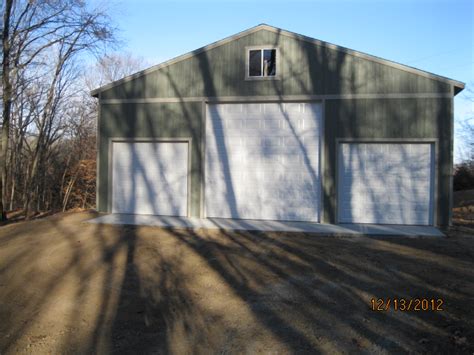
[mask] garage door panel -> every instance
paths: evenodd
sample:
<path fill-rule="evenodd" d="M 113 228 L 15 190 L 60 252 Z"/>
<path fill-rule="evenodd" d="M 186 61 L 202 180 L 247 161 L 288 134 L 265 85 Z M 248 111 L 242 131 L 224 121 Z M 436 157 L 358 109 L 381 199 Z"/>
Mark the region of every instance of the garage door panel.
<path fill-rule="evenodd" d="M 114 142 L 112 150 L 112 178 L 113 182 L 112 193 L 112 212 L 119 213 L 166 215 L 186 216 L 187 210 L 188 143 L 164 142 Z"/>
<path fill-rule="evenodd" d="M 267 118 L 262 121 L 255 121 L 258 122 L 262 122 L 263 127 L 267 130 L 279 130 L 282 124 L 280 119 L 272 119 L 274 118 L 270 115 L 268 114 L 264 117 Z"/>
<path fill-rule="evenodd" d="M 369 216 L 373 219 L 376 219 L 378 224 L 387 224 L 400 225 L 400 220 L 404 220 L 403 224 L 408 225 L 419 225 L 420 220 L 427 211 L 411 211 L 396 209 L 392 210 L 388 208 L 383 211 L 375 211 Z M 344 223 L 353 223 L 353 220 L 362 220 L 368 216 L 360 211 L 355 211 L 350 218 L 343 219 L 339 222 Z M 359 222 L 362 223 L 373 223 L 371 222 Z"/>
<path fill-rule="evenodd" d="M 240 143 L 243 147 L 247 148 L 260 147 L 279 147 L 281 143 L 281 141 L 279 137 L 272 137 L 274 136 L 266 137 L 262 137 L 257 136 L 253 137 L 239 137 Z M 232 141 L 229 141 L 229 144 L 233 146 Z"/>
<path fill-rule="evenodd" d="M 205 191 L 206 215 L 210 217 L 296 220 L 319 221 L 319 150 L 321 111 L 319 104 L 296 103 L 294 104 L 229 104 L 209 105 L 207 113 L 206 132 L 206 186 Z M 301 207 L 295 212 L 295 206 Z"/>
<path fill-rule="evenodd" d="M 339 150 L 339 221 L 345 223 L 369 223 L 412 224 L 427 225 L 432 224 L 433 198 L 433 167 L 434 161 L 432 144 L 412 143 L 342 143 Z"/>
<path fill-rule="evenodd" d="M 263 109 L 264 114 L 272 115 L 273 116 L 280 117 L 283 112 L 284 114 L 285 109 L 285 105 L 280 103 L 262 103 L 264 104 L 260 104 Z M 251 104 L 244 104 L 244 106 L 250 107 Z"/>
<path fill-rule="evenodd" d="M 344 187 L 341 192 L 345 196 L 351 201 L 368 200 L 375 201 L 372 203 L 376 203 L 378 201 L 392 201 L 415 202 L 424 203 L 430 201 L 430 195 L 426 195 L 426 190 L 429 189 L 429 186 L 423 189 L 411 190 L 407 189 L 401 190 L 396 194 L 391 194 L 386 192 L 392 190 L 389 186 L 386 188 L 377 188 L 369 189 L 365 187 L 363 188 L 358 188 Z"/>

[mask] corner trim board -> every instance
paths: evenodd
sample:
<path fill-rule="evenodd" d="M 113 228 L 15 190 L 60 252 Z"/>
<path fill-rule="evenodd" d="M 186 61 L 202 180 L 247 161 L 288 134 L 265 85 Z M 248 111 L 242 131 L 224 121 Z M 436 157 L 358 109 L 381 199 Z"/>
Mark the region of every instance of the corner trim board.
<path fill-rule="evenodd" d="M 321 100 L 321 115 L 320 128 L 319 151 L 319 178 L 320 182 L 319 191 L 319 214 L 318 219 L 319 223 L 328 223 L 325 219 L 325 205 L 324 201 L 325 173 L 325 161 L 324 156 L 326 153 L 325 149 L 326 139 L 325 133 L 326 123 L 326 100 Z"/>
<path fill-rule="evenodd" d="M 202 112 L 201 120 L 202 118 L 201 133 L 201 171 L 200 180 L 201 178 L 200 187 L 200 207 L 199 214 L 200 218 L 205 218 L 205 189 L 206 167 L 206 143 L 207 145 L 206 136 L 206 118 L 207 106 L 206 102 L 202 99 L 202 106 L 201 108 Z"/>
<path fill-rule="evenodd" d="M 101 207 L 100 204 L 100 189 L 101 181 L 100 177 L 101 175 L 100 162 L 101 148 L 100 150 L 101 144 L 101 136 L 100 132 L 101 126 L 101 106 L 99 103 L 98 108 L 97 118 L 96 137 L 96 211 L 99 212 Z M 101 95 L 99 92 L 99 100 L 100 102 L 100 97 Z"/>

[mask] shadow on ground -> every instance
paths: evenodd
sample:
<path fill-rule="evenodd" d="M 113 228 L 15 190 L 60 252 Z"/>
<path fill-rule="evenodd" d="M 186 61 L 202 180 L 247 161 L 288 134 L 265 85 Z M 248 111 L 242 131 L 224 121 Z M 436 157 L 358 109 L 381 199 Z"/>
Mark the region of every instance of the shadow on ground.
<path fill-rule="evenodd" d="M 0 229 L 0 353 L 169 353 L 306 352 L 317 353 L 366 351 L 371 352 L 472 352 L 474 348 L 474 237 L 463 235 L 441 238 L 408 239 L 404 238 L 324 237 L 293 233 L 265 233 L 171 230 L 148 227 L 127 227 L 81 223 L 93 217 L 93 213 L 66 213 L 39 220 L 8 225 Z M 443 299 L 443 312 L 376 312 L 371 310 L 371 298 L 403 298 L 421 297 Z"/>

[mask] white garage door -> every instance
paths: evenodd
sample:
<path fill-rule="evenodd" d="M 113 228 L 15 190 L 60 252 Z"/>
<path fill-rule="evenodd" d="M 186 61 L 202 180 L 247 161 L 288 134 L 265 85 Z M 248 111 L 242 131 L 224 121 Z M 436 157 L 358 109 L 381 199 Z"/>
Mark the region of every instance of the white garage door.
<path fill-rule="evenodd" d="M 432 144 L 357 143 L 342 143 L 339 148 L 339 222 L 346 223 L 372 223 L 387 224 L 428 225 L 433 224 L 433 192 L 434 154 Z"/>
<path fill-rule="evenodd" d="M 114 142 L 112 149 L 112 213 L 119 213 L 182 216 L 187 215 L 187 192 L 188 186 L 187 182 L 188 164 L 188 143 L 184 142 Z"/>
<path fill-rule="evenodd" d="M 207 105 L 206 136 L 205 205 L 207 217 L 278 220 L 319 221 L 320 192 L 319 151 L 322 113 L 320 104 L 300 103 L 254 103 L 250 104 L 223 104 Z"/>

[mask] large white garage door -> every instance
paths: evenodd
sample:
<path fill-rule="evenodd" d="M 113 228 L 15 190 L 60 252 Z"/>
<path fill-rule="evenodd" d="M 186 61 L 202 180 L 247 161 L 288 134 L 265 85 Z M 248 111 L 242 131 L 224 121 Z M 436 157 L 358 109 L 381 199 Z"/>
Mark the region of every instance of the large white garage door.
<path fill-rule="evenodd" d="M 434 154 L 432 144 L 358 143 L 341 143 L 339 149 L 339 186 L 338 191 L 339 199 L 339 222 L 346 223 L 372 223 L 389 224 L 428 225 L 433 224 L 433 192 Z"/>
<path fill-rule="evenodd" d="M 117 213 L 186 216 L 188 186 L 187 182 L 188 166 L 188 142 L 114 142 L 112 149 L 112 212 Z"/>
<path fill-rule="evenodd" d="M 319 221 L 320 201 L 320 186 L 319 151 L 322 113 L 320 104 L 302 103 L 248 103 L 246 104 L 222 104 L 208 105 L 206 125 L 205 186 L 205 205 L 207 217 L 278 220 Z"/>

